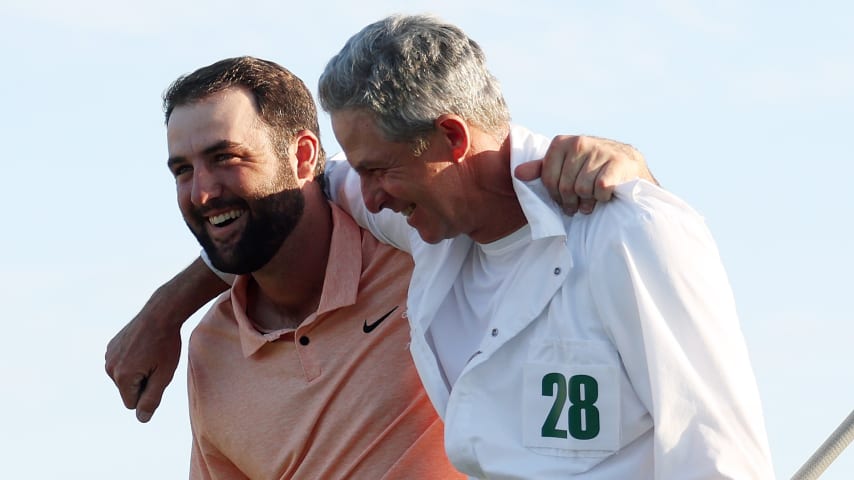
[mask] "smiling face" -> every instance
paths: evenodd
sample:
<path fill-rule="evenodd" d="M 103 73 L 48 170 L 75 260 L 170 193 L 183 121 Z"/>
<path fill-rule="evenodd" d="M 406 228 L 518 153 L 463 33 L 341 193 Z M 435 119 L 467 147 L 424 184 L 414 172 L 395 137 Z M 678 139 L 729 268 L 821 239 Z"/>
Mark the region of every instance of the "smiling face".
<path fill-rule="evenodd" d="M 244 88 L 228 88 L 196 102 L 178 106 L 172 111 L 167 128 L 167 136 L 169 155 L 168 165 L 176 180 L 178 204 L 186 223 L 208 255 L 216 268 L 228 273 L 245 274 L 259 270 L 274 256 L 302 216 L 304 205 L 303 195 L 294 173 L 293 154 L 287 159 L 278 159 L 269 137 L 268 130 L 258 116 L 252 95 Z"/>
<path fill-rule="evenodd" d="M 375 213 L 383 209 L 390 209 L 407 217 L 407 221 L 427 243 L 433 243 L 465 233 L 466 217 L 464 195 L 453 153 L 439 130 L 428 137 L 429 145 L 421 155 L 415 155 L 412 144 L 408 142 L 391 142 L 384 137 L 369 112 L 356 110 L 344 110 L 331 113 L 332 125 L 336 138 L 344 151 L 348 161 L 360 176 L 363 199 L 368 210 Z"/>

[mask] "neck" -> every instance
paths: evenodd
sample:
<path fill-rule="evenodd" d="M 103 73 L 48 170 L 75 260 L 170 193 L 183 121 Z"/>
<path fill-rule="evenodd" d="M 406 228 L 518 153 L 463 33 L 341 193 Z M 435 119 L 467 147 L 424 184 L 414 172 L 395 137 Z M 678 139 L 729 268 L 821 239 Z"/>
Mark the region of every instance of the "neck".
<path fill-rule="evenodd" d="M 466 190 L 472 192 L 467 202 L 467 206 L 471 214 L 473 229 L 466 233 L 477 243 L 488 243 L 504 237 L 524 226 L 527 222 L 512 184 L 510 137 L 509 133 L 500 142 L 487 136 L 473 143 L 473 152 L 465 161 L 470 178 L 468 182 L 472 187 Z"/>
<path fill-rule="evenodd" d="M 313 183 L 303 188 L 305 195 L 305 209 L 301 219 L 275 255 L 263 268 L 253 273 L 248 296 L 249 317 L 261 328 L 268 329 L 294 328 L 318 309 L 323 287 L 332 234 L 332 219 L 329 204 L 318 186 Z"/>

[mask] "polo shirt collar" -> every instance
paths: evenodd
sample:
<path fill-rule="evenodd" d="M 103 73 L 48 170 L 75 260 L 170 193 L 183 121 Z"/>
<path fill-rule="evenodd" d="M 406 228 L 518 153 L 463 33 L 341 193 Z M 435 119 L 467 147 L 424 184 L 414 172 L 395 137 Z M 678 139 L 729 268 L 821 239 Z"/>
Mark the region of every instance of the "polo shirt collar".
<path fill-rule="evenodd" d="M 335 205 L 330 203 L 332 213 L 333 229 L 324 283 L 317 312 L 306 320 L 304 324 L 312 321 L 319 315 L 356 303 L 362 266 L 361 231 L 352 218 Z M 275 340 L 292 329 L 286 329 L 269 333 L 260 333 L 247 315 L 247 293 L 251 275 L 238 275 L 233 283 L 230 294 L 233 315 L 238 325 L 238 329 L 243 355 L 248 358 L 266 344 Z"/>

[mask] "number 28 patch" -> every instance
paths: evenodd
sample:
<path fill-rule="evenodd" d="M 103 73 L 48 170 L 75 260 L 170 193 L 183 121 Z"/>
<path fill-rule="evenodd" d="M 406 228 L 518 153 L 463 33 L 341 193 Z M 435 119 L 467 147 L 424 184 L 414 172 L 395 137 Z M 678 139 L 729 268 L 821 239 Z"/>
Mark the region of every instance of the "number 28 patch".
<path fill-rule="evenodd" d="M 595 452 L 613 452 L 619 448 L 620 412 L 619 380 L 617 368 L 606 365 L 578 365 L 529 363 L 525 365 L 523 395 L 523 443 L 527 447 L 563 450 L 583 455 L 587 452 L 596 456 Z"/>

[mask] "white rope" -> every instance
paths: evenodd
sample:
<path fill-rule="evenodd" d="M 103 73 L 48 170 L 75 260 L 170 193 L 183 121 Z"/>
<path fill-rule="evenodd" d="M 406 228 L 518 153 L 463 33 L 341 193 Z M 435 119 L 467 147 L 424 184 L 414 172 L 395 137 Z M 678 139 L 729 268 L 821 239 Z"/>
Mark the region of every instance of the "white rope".
<path fill-rule="evenodd" d="M 854 410 L 842 423 L 806 462 L 793 476 L 791 480 L 813 480 L 818 478 L 854 439 Z"/>

